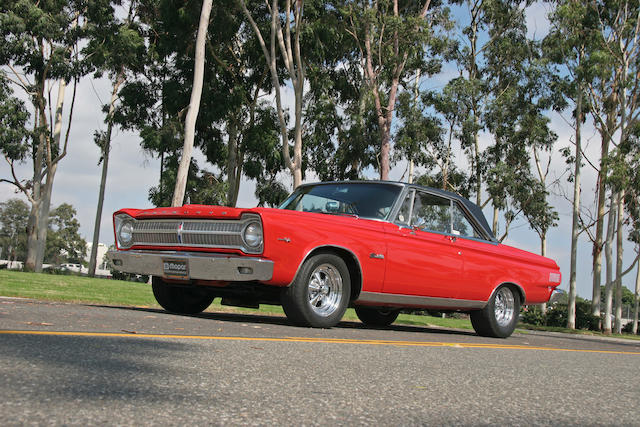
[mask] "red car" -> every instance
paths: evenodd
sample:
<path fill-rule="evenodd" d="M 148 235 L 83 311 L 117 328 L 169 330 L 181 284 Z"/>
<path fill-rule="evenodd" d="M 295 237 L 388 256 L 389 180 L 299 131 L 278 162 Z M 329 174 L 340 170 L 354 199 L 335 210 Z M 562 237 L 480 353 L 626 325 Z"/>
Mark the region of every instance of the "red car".
<path fill-rule="evenodd" d="M 479 207 L 459 195 L 441 190 L 396 182 L 350 181 L 301 185 L 278 209 L 266 208 L 243 209 L 200 205 L 142 210 L 124 209 L 113 214 L 117 250 L 108 253 L 115 269 L 125 272 L 153 275 L 153 294 L 162 307 L 171 312 L 191 314 L 205 310 L 217 296 L 223 304 L 256 307 L 261 303 L 282 305 L 288 318 L 297 325 L 327 328 L 338 324 L 348 306 L 354 307 L 359 318 L 367 325 L 382 326 L 391 324 L 402 310 L 430 309 L 469 312 L 474 329 L 482 336 L 507 337 L 512 333 L 518 320 L 520 305 L 546 303 L 554 296 L 561 279 L 559 268 L 553 260 L 498 243 Z"/>

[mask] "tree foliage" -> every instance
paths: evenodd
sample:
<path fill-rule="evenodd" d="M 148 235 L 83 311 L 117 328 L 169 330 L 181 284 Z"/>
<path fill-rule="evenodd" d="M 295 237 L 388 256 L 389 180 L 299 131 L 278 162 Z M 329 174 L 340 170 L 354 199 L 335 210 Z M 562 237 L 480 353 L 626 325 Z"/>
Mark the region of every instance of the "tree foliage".
<path fill-rule="evenodd" d="M 87 246 L 86 242 L 79 234 L 80 225 L 76 217 L 77 212 L 71 205 L 64 203 L 50 211 L 49 226 L 45 258 L 45 262 L 58 265 L 64 263 L 70 263 L 83 264 L 87 251 Z"/>
<path fill-rule="evenodd" d="M 13 198 L 1 203 L 0 204 L 0 241 L 1 255 L 2 259 L 13 261 L 20 261 L 24 262 L 26 258 L 26 230 L 29 207 L 25 202 L 20 199 Z"/>

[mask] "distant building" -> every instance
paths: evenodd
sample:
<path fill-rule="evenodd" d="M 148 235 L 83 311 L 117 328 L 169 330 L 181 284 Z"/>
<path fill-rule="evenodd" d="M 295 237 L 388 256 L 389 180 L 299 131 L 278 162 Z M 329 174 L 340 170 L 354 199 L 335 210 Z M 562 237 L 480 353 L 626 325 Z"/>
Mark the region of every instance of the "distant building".
<path fill-rule="evenodd" d="M 108 250 L 108 246 L 103 243 L 98 243 L 98 246 L 96 260 L 96 269 L 107 269 L 107 266 L 105 256 Z M 85 261 L 89 262 L 92 248 L 92 243 L 88 242 L 87 245 L 87 252 L 85 256 Z"/>

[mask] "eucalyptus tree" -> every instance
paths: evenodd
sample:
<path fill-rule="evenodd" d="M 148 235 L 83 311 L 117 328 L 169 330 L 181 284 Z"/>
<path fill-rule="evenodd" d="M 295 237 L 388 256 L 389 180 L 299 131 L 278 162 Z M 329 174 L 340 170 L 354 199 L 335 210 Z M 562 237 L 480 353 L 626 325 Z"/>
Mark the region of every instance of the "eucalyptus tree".
<path fill-rule="evenodd" d="M 548 84 L 549 73 L 540 52 L 539 43 L 528 40 L 524 9 L 530 2 L 502 0 L 462 0 L 451 2 L 460 12 L 456 13 L 459 27 L 457 47 L 450 55 L 459 72 L 459 76 L 449 81 L 442 93 L 452 100 L 448 103 L 440 101 L 433 104 L 440 117 L 445 119 L 448 138 L 456 138 L 469 162 L 468 186 L 475 195 L 476 204 L 483 208 L 491 204 L 493 209 L 493 229 L 500 239 L 506 239 L 511 223 L 522 214 L 541 238 L 541 247 L 544 247 L 547 230 L 554 225 L 557 215 L 546 200 L 547 191 L 543 182 L 544 175 L 540 163 L 540 154 L 551 149 L 556 136 L 550 129 L 545 113 L 551 106 Z M 499 233 L 500 213 L 504 221 L 504 229 Z M 532 163 L 536 165 L 538 180 L 531 171 Z"/>
<path fill-rule="evenodd" d="M 572 119 L 574 131 L 573 150 L 569 147 L 561 149 L 569 163 L 573 163 L 573 170 L 569 178 L 573 183 L 571 245 L 569 287 L 568 328 L 575 328 L 576 277 L 578 237 L 584 231 L 589 232 L 581 220 L 581 180 L 583 161 L 582 130 L 590 104 L 586 95 L 587 87 L 593 76 L 589 63 L 589 58 L 597 41 L 594 10 L 586 2 L 575 0 L 554 2 L 554 8 L 550 15 L 551 29 L 544 41 L 545 56 L 553 63 L 555 68 L 554 89 L 558 95 L 554 108 L 559 111 L 569 108 L 568 99 L 571 103 Z M 602 237 L 602 222 L 598 222 L 594 239 L 593 260 L 593 277 L 592 314 L 600 318 L 600 293 Z M 604 201 L 604 191 L 602 195 Z"/>
<path fill-rule="evenodd" d="M 67 262 L 81 264 L 84 260 L 87 250 L 87 245 L 85 240 L 80 236 L 79 232 L 80 224 L 76 217 L 77 212 L 70 204 L 64 203 L 51 210 L 49 215 L 50 219 L 48 225 L 48 234 L 45 257 L 47 262 L 53 264 L 59 264 Z"/>
<path fill-rule="evenodd" d="M 634 243 L 636 252 L 640 255 L 640 137 L 640 125 L 636 129 L 634 140 L 635 144 L 634 154 L 630 163 L 632 172 L 629 185 L 629 190 L 626 195 L 625 204 L 629 213 L 629 224 L 632 231 L 627 238 Z M 636 272 L 634 299 L 634 317 L 632 329 L 633 334 L 637 334 L 638 330 L 638 322 L 640 283 L 640 262 L 638 262 Z"/>
<path fill-rule="evenodd" d="M 437 57 L 446 45 L 437 31 L 439 26 L 448 24 L 448 17 L 440 2 L 428 0 L 417 2 L 402 2 L 398 0 L 370 1 L 346 0 L 340 3 L 339 9 L 343 15 L 343 20 L 347 25 L 345 29 L 354 39 L 356 47 L 354 56 L 362 70 L 366 89 L 372 94 L 379 131 L 379 165 L 380 179 L 388 180 L 391 161 L 391 143 L 394 113 L 399 92 L 408 75 L 420 70 L 422 75 L 428 76 L 439 71 L 441 63 Z"/>
<path fill-rule="evenodd" d="M 13 198 L 1 203 L 0 204 L 0 248 L 2 251 L 2 256 L 10 262 L 9 268 L 18 260 L 24 261 L 26 254 L 26 230 L 29 207 L 22 199 Z"/>
<path fill-rule="evenodd" d="M 521 2 L 505 0 L 455 0 L 450 3 L 462 9 L 459 19 L 458 48 L 453 54 L 453 60 L 460 73 L 459 77 L 449 83 L 452 92 L 456 93 L 462 113 L 459 131 L 461 145 L 469 160 L 471 172 L 469 176 L 470 182 L 474 189 L 476 205 L 484 207 L 490 199 L 483 199 L 485 176 L 487 172 L 487 166 L 480 137 L 486 126 L 485 113 L 491 101 L 492 93 L 489 78 L 500 70 L 500 61 L 516 60 L 510 56 L 514 49 L 501 49 L 503 45 L 508 48 L 509 42 L 515 36 L 522 38 L 523 31 L 526 31 L 524 20 L 524 8 Z M 493 65 L 492 71 L 490 61 Z"/>
<path fill-rule="evenodd" d="M 63 138 L 63 128 L 66 86 L 71 81 L 76 82 L 87 71 L 79 51 L 79 43 L 85 39 L 89 21 L 97 23 L 107 18 L 112 11 L 108 0 L 84 1 L 61 1 L 39 2 L 29 0 L 11 1 L 0 2 L 0 35 L 3 39 L 0 49 L 0 64 L 11 70 L 11 79 L 14 85 L 24 90 L 33 110 L 33 136 L 28 147 L 33 161 L 33 176 L 26 184 L 15 176 L 8 180 L 26 196 L 31 205 L 28 226 L 28 253 L 25 265 L 27 269 L 41 271 L 44 254 L 49 210 L 55 175 L 61 161 L 67 154 L 75 88 L 75 84 L 67 121 L 66 133 Z M 57 85 L 57 97 L 53 106 L 50 102 L 50 94 Z M 14 162 L 20 159 L 9 159 Z"/>
<path fill-rule="evenodd" d="M 89 30 L 89 43 L 84 49 L 89 63 L 95 70 L 93 76 L 97 78 L 107 74 L 112 86 L 110 102 L 102 107 L 106 111 L 105 122 L 107 127 L 105 131 L 97 131 L 94 139 L 100 149 L 102 168 L 98 197 L 88 272 L 89 276 L 93 277 L 95 273 L 97 252 L 109 161 L 111 138 L 114 122 L 114 116 L 121 87 L 130 75 L 141 70 L 146 52 L 140 26 L 137 20 L 137 12 L 138 4 L 137 0 L 131 0 L 119 11 L 125 16 L 119 19 L 116 14 L 111 15 L 112 20 L 91 26 Z"/>
<path fill-rule="evenodd" d="M 258 37 L 247 21 L 236 0 L 229 0 L 226 9 L 216 11 L 213 32 L 209 42 L 207 55 L 211 55 L 211 74 L 215 73 L 218 87 L 215 98 L 207 97 L 203 100 L 203 109 L 209 114 L 206 120 L 218 122 L 219 133 L 226 133 L 226 149 L 219 145 L 207 144 L 207 159 L 226 172 L 226 205 L 236 206 L 243 175 L 256 182 L 256 196 L 261 204 L 275 204 L 274 200 L 279 200 L 284 189 L 278 175 L 285 166 L 282 147 L 271 145 L 274 130 L 280 130 L 277 112 L 264 98 L 273 90 L 269 67 L 265 61 Z M 257 27 L 265 31 L 271 24 L 271 17 L 263 1 L 252 0 L 249 4 Z M 283 76 L 286 72 L 283 64 L 279 63 L 276 71 Z M 269 189 L 273 189 L 273 193 L 269 195 Z"/>
<path fill-rule="evenodd" d="M 303 14 L 303 0 L 286 0 L 283 5 L 277 0 L 273 0 L 267 4 L 268 13 L 271 19 L 271 25 L 266 29 L 261 29 L 256 19 L 248 9 L 245 0 L 238 0 L 239 4 L 251 27 L 256 35 L 269 70 L 272 85 L 272 89 L 275 93 L 276 107 L 282 143 L 282 152 L 285 165 L 289 170 L 292 176 L 294 190 L 302 183 L 302 159 L 303 146 L 302 139 L 304 86 L 305 82 L 305 66 L 301 46 L 301 40 L 304 29 L 305 22 Z M 289 130 L 282 98 L 282 78 L 278 70 L 278 58 L 280 58 L 286 73 L 286 77 L 292 84 L 294 95 L 293 156 L 291 156 Z M 268 35 L 269 45 L 266 40 L 264 34 Z"/>
<path fill-rule="evenodd" d="M 209 19 L 212 7 L 212 0 L 203 0 L 195 44 L 195 54 L 194 67 L 190 100 L 187 110 L 184 127 L 184 142 L 182 150 L 181 159 L 177 172 L 174 192 L 172 202 L 172 206 L 180 206 L 183 204 L 188 170 L 191 163 L 194 142 L 196 122 L 200 106 L 204 76 L 205 60 L 205 47 L 207 36 L 207 29 L 209 25 Z"/>
<path fill-rule="evenodd" d="M 145 49 L 138 58 L 135 67 L 120 88 L 118 106 L 113 112 L 113 122 L 125 129 L 138 130 L 141 140 L 141 148 L 160 159 L 159 185 L 150 189 L 149 199 L 158 206 L 171 204 L 175 186 L 179 159 L 184 140 L 184 118 L 188 109 L 193 71 L 195 33 L 198 27 L 202 3 L 194 2 L 176 4 L 171 0 L 141 0 L 137 5 L 136 31 L 142 35 Z M 207 189 L 200 190 L 195 181 L 201 182 L 211 175 L 206 172 L 201 172 L 195 160 L 191 158 L 185 197 L 191 201 L 201 200 L 200 193 L 208 193 Z M 210 123 L 195 131 L 196 145 L 202 147 L 205 138 L 216 144 L 218 134 Z M 205 80 L 204 89 L 206 94 L 209 81 Z M 224 192 L 219 186 L 213 186 L 219 192 Z M 220 200 L 217 194 L 213 199 Z"/>
<path fill-rule="evenodd" d="M 398 97 L 396 113 L 400 124 L 394 139 L 394 147 L 395 153 L 393 157 L 409 159 L 410 163 L 423 168 L 430 172 L 435 169 L 436 173 L 440 172 L 442 179 L 441 188 L 450 190 L 449 174 L 453 166 L 451 133 L 449 133 L 449 139 L 445 141 L 445 135 L 439 118 L 427 112 L 427 104 L 423 103 L 420 97 L 404 90 Z M 441 97 L 437 97 L 441 107 L 449 101 Z"/>
<path fill-rule="evenodd" d="M 341 180 L 363 178 L 365 169 L 376 165 L 376 148 L 379 144 L 378 122 L 375 115 L 373 99 L 365 84 L 363 71 L 359 62 L 352 60 L 356 48 L 355 41 L 345 30 L 349 25 L 339 8 L 341 2 L 311 2 L 306 4 L 305 13 L 307 20 L 302 46 L 307 63 L 306 74 L 309 85 L 305 98 L 304 146 L 305 170 L 311 170 L 322 180 Z"/>
<path fill-rule="evenodd" d="M 626 169 L 624 150 L 633 131 L 640 118 L 640 3 L 636 1 L 621 0 L 605 1 L 593 0 L 587 3 L 594 16 L 594 32 L 597 38 L 589 64 L 595 77 L 589 82 L 587 92 L 595 125 L 602 139 L 600 156 L 599 187 L 596 224 L 604 224 L 606 191 L 610 188 L 610 215 L 623 209 L 625 189 L 623 182 L 626 174 L 619 171 Z M 612 285 L 606 286 L 604 329 L 607 334 L 611 332 L 611 311 Z M 619 277 L 623 266 L 617 261 L 616 270 L 616 293 L 620 294 Z M 618 238 L 616 244 L 618 258 L 622 257 L 622 239 Z M 605 247 L 612 244 L 614 233 L 608 233 Z M 602 225 L 596 225 L 596 233 L 602 230 Z M 600 236 L 596 235 L 596 244 L 602 241 Z M 612 263 L 608 262 L 607 269 L 613 269 Z M 612 278 L 613 274 L 607 273 L 607 278 Z M 610 223 L 621 222 L 610 219 Z M 618 318 L 617 329 L 621 325 Z"/>
<path fill-rule="evenodd" d="M 485 125 L 494 139 L 485 152 L 487 191 L 493 207 L 493 228 L 497 235 L 499 210 L 504 212 L 505 226 L 500 240 L 506 237 L 511 223 L 521 213 L 527 218 L 530 224 L 542 238 L 558 216 L 546 201 L 547 191 L 544 185 L 532 174 L 531 165 L 539 151 L 550 151 L 557 136 L 549 127 L 550 120 L 544 115 L 550 105 L 546 67 L 541 61 L 537 43 L 525 39 L 525 29 L 516 27 L 500 36 L 497 43 L 488 47 L 487 84 L 491 92 L 484 116 Z M 513 11 L 517 16 L 521 11 Z"/>

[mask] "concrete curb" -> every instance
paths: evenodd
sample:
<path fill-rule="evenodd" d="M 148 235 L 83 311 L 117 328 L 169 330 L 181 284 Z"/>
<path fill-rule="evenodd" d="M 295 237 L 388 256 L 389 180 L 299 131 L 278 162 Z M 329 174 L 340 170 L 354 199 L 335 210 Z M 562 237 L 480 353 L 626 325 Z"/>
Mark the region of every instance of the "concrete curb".
<path fill-rule="evenodd" d="M 572 339 L 588 341 L 607 342 L 640 347 L 640 340 L 627 339 L 614 337 L 610 337 L 594 335 L 576 334 L 557 332 L 522 329 L 517 328 L 515 332 L 516 334 L 525 335 L 533 335 L 553 337 L 565 339 Z"/>

